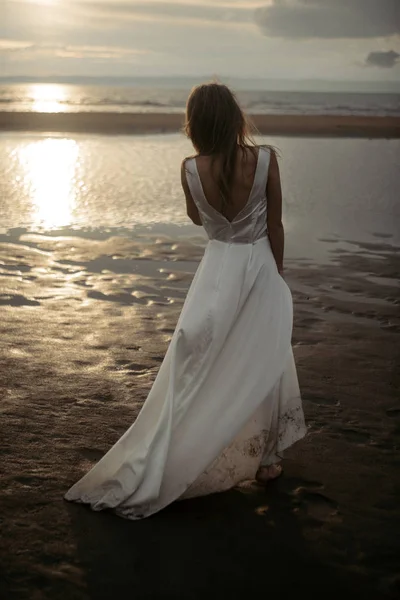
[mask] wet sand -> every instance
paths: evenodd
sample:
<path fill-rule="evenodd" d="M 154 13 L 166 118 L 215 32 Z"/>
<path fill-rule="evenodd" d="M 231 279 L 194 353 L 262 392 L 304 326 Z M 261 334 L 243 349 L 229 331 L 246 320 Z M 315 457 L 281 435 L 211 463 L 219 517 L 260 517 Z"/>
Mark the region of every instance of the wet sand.
<path fill-rule="evenodd" d="M 183 115 L 178 113 L 102 113 L 98 112 L 58 113 L 0 112 L 0 131 L 29 131 L 75 133 L 127 134 L 144 133 L 168 133 L 175 132 L 181 129 L 183 125 Z M 387 117 L 303 115 L 269 115 L 257 114 L 250 116 L 259 133 L 267 135 L 313 137 L 339 137 L 400 138 L 400 117 Z"/>
<path fill-rule="evenodd" d="M 0 506 L 2 526 L 0 596 L 25 600 L 99 600 L 112 598 L 159 599 L 249 598 L 267 596 L 321 598 L 395 598 L 400 590 L 399 565 L 399 446 L 400 442 L 399 355 L 400 327 L 399 304 L 400 261 L 397 250 L 383 239 L 373 244 L 355 244 L 346 252 L 329 239 L 332 262 L 321 266 L 300 258 L 287 264 L 287 276 L 295 301 L 294 349 L 310 434 L 287 453 L 284 476 L 263 491 L 252 484 L 232 492 L 175 504 L 148 520 L 132 522 L 67 503 L 62 498 L 65 491 L 116 441 L 136 417 L 157 373 L 203 247 L 203 239 L 173 240 L 163 236 L 153 239 L 107 234 L 100 236 L 39 236 L 17 231 L 0 237 L 0 272 L 1 336 L 0 359 L 2 484 Z"/>

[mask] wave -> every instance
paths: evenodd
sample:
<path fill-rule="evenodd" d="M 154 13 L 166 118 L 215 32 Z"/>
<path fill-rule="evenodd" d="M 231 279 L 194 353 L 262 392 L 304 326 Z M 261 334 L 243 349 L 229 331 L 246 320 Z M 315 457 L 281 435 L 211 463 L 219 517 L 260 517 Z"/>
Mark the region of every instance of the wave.
<path fill-rule="evenodd" d="M 64 112 L 155 112 L 183 112 L 186 102 L 186 93 L 177 90 L 129 88 L 125 90 L 121 88 L 58 86 L 53 95 L 50 88 L 48 96 L 37 97 L 30 85 L 16 87 L 8 86 L 0 86 L 0 111 L 11 111 L 44 112 L 48 106 L 50 112 L 55 104 Z M 252 113 L 270 114 L 309 115 L 323 114 L 327 115 L 372 116 L 400 116 L 399 96 L 395 94 L 367 94 L 284 92 L 248 91 L 237 94 L 244 109 Z"/>

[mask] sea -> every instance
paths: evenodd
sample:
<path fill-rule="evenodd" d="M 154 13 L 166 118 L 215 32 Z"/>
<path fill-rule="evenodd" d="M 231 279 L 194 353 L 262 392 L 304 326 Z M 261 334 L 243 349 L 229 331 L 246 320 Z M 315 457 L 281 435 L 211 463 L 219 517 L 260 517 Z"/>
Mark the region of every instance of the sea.
<path fill-rule="evenodd" d="M 133 85 L 91 85 L 56 83 L 26 83 L 0 84 L 0 110 L 5 111 L 54 112 L 80 112 L 85 111 L 118 112 L 183 112 L 188 94 L 191 88 L 191 81 L 179 80 L 174 82 L 146 80 Z M 400 116 L 400 93 L 359 92 L 305 91 L 257 89 L 257 84 L 253 83 L 254 88 L 243 89 L 243 83 L 239 81 L 234 89 L 243 108 L 250 113 L 303 115 L 354 115 L 377 116 Z"/>
<path fill-rule="evenodd" d="M 189 142 L 182 134 L 127 135 L 20 133 L 3 131 L 0 135 L 0 233 L 4 239 L 13 232 L 82 236 L 126 235 L 135 236 L 142 232 L 162 233 L 177 239 L 183 236 L 203 234 L 189 222 L 180 183 L 180 166 L 182 158 L 194 152 Z M 333 260 L 339 246 L 350 251 L 359 243 L 400 244 L 400 140 L 260 137 L 258 142 L 273 144 L 279 151 L 284 203 L 287 255 L 321 262 Z M 0 85 L 0 111 L 55 112 L 100 111 L 107 112 L 183 112 L 190 85 L 174 85 L 88 85 L 64 83 L 13 83 Z M 248 112 L 278 114 L 334 114 L 383 116 L 400 116 L 399 95 L 394 93 L 304 92 L 241 89 L 239 85 L 237 94 L 242 105 Z"/>

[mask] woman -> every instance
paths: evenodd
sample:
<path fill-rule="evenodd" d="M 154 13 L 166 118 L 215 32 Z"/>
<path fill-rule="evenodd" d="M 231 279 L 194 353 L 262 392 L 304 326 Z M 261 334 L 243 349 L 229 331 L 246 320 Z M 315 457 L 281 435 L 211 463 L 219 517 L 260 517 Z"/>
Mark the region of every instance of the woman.
<path fill-rule="evenodd" d="M 281 192 L 279 171 L 275 153 L 269 148 L 255 146 L 248 137 L 245 118 L 230 90 L 225 86 L 213 83 L 194 88 L 187 103 L 186 130 L 198 154 L 182 163 L 182 182 L 189 216 L 195 224 L 203 225 L 210 239 L 191 286 L 165 358 L 147 399 L 136 421 L 95 467 L 67 492 L 66 499 L 90 504 L 94 510 L 111 509 L 121 516 L 137 520 L 154 514 L 175 500 L 226 490 L 250 477 L 264 483 L 281 475 L 280 454 L 306 433 L 291 345 L 292 321 L 292 301 L 290 292 L 282 277 L 284 238 L 281 216 Z"/>

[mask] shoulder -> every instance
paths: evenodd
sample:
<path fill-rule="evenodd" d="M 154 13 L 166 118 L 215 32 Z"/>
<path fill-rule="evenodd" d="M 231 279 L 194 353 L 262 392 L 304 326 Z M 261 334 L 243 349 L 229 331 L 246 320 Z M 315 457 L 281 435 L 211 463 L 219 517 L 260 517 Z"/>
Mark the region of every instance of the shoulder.
<path fill-rule="evenodd" d="M 255 151 L 255 155 L 256 163 L 260 165 L 262 169 L 267 171 L 267 173 L 271 173 L 271 170 L 273 170 L 276 162 L 276 156 L 273 147 L 268 145 L 258 145 L 253 147 L 253 151 Z"/>
<path fill-rule="evenodd" d="M 181 179 L 183 184 L 186 184 L 186 176 L 191 173 L 190 168 L 190 157 L 189 157 L 182 159 L 181 168 Z"/>
<path fill-rule="evenodd" d="M 248 145 L 246 154 L 248 158 L 250 156 L 251 161 L 256 164 L 259 162 L 269 163 L 272 154 L 273 148 L 267 145 Z"/>
<path fill-rule="evenodd" d="M 273 172 L 279 171 L 278 159 L 279 155 L 277 151 L 273 146 L 269 145 L 262 145 L 258 146 L 260 152 L 264 152 L 266 157 L 267 166 L 270 174 Z"/>
<path fill-rule="evenodd" d="M 181 167 L 181 182 L 185 192 L 189 192 L 188 175 L 190 178 L 193 174 L 193 169 L 190 167 L 191 163 L 192 157 L 187 157 L 182 160 Z"/>
<path fill-rule="evenodd" d="M 268 183 L 272 185 L 276 184 L 280 184 L 280 172 L 278 160 L 278 155 L 276 151 L 273 147 L 270 147 L 269 152 L 270 152 L 269 156 L 268 173 Z"/>
<path fill-rule="evenodd" d="M 278 165 L 277 154 L 276 150 L 272 147 L 267 147 L 269 148 L 270 164 L 270 168 L 275 170 L 278 169 Z"/>
<path fill-rule="evenodd" d="M 193 155 L 188 157 L 187 157 L 183 159 L 181 165 L 181 169 L 184 170 L 187 164 L 191 163 L 196 157 Z"/>
<path fill-rule="evenodd" d="M 272 156 L 276 156 L 276 152 L 273 146 L 265 144 L 255 146 L 255 148 L 257 148 L 259 152 L 265 152 L 265 154 L 270 156 L 272 159 Z"/>

